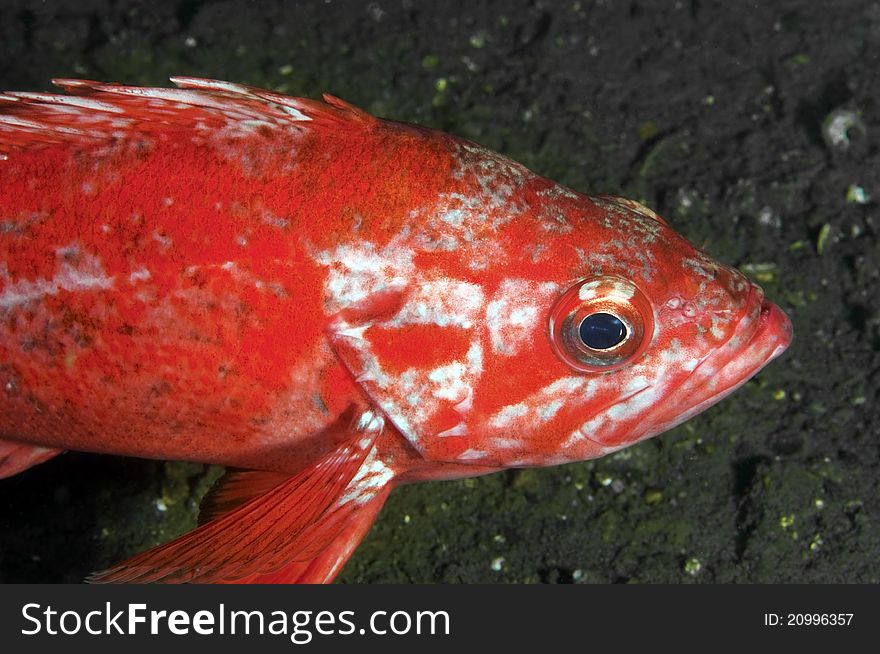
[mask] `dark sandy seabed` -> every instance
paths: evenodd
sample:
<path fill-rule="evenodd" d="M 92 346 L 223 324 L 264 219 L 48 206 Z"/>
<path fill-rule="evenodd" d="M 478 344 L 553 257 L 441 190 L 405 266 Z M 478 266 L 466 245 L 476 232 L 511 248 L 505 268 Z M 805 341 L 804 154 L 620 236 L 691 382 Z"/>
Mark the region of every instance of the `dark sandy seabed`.
<path fill-rule="evenodd" d="M 541 470 L 510 471 L 479 479 L 412 486 L 395 491 L 372 531 L 339 578 L 345 582 L 879 582 L 880 516 L 878 509 L 878 400 L 880 332 L 878 309 L 880 162 L 880 2 L 794 2 L 478 1 L 445 3 L 392 0 L 371 2 L 85 1 L 16 2 L 0 1 L 0 89 L 46 90 L 50 77 L 78 77 L 163 86 L 172 74 L 218 77 L 311 97 L 329 91 L 382 116 L 440 127 L 498 150 L 542 174 L 582 191 L 616 193 L 644 201 L 700 247 L 754 277 L 795 322 L 795 340 L 788 352 L 729 399 L 666 435 L 600 460 Z M 155 462 L 71 453 L 0 484 L 0 582 L 80 581 L 86 574 L 192 527 L 200 497 L 220 470 L 199 464 Z"/>

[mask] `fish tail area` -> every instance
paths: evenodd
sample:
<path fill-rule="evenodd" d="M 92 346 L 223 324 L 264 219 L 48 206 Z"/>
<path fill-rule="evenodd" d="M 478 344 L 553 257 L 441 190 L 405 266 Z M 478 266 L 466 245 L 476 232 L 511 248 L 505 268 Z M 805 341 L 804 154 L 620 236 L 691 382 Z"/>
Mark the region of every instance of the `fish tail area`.
<path fill-rule="evenodd" d="M 65 450 L 48 448 L 10 441 L 0 440 L 0 480 L 10 477 L 61 454 Z"/>
<path fill-rule="evenodd" d="M 376 434 L 354 433 L 355 437 L 303 471 L 280 482 L 278 473 L 236 473 L 230 491 L 222 492 L 220 502 L 210 503 L 214 512 L 223 505 L 231 510 L 175 540 L 133 557 L 107 570 L 94 574 L 86 580 L 92 583 L 318 583 L 332 580 L 372 524 L 390 490 L 393 476 L 390 469 L 377 459 L 374 444 Z M 258 495 L 238 505 L 248 495 L 248 489 L 263 491 Z"/>

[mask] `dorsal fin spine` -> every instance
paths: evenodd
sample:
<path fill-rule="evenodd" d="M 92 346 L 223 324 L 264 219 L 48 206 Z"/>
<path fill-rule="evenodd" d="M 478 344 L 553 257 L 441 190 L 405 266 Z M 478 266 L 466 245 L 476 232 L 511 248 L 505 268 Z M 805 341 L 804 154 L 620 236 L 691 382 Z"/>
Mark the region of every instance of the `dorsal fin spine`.
<path fill-rule="evenodd" d="M 67 95 L 37 92 L 12 92 L 0 95 L 0 150 L 5 152 L 70 142 L 118 139 L 129 125 L 118 123 L 127 120 L 137 121 L 140 131 L 147 132 L 168 125 L 199 127 L 209 123 L 211 127 L 221 128 L 231 123 L 241 125 L 243 135 L 248 135 L 248 128 L 258 125 L 283 130 L 319 130 L 330 126 L 364 128 L 378 121 L 369 113 L 326 93 L 323 101 L 289 96 L 274 91 L 217 80 L 173 76 L 172 81 L 180 88 L 139 87 L 63 78 L 54 79 L 53 83 L 65 90 Z"/>

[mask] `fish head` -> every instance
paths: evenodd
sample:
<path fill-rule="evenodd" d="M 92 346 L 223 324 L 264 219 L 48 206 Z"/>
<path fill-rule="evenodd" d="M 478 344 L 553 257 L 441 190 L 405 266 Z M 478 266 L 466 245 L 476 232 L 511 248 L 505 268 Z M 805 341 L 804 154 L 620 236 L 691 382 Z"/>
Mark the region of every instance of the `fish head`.
<path fill-rule="evenodd" d="M 667 430 L 725 397 L 786 349 L 792 334 L 790 321 L 745 275 L 703 254 L 649 209 L 623 198 L 585 196 L 541 178 L 496 155 L 486 155 L 473 166 L 476 182 L 434 204 L 422 232 L 359 252 L 348 264 L 336 256 L 337 270 L 374 270 L 371 283 L 381 277 L 380 316 L 337 330 L 336 348 L 366 393 L 425 460 L 489 468 L 543 466 L 599 457 Z"/>
<path fill-rule="evenodd" d="M 554 357 L 545 354 L 532 364 L 557 371 L 558 377 L 515 405 L 508 405 L 489 419 L 489 425 L 505 422 L 504 416 L 520 412 L 527 418 L 518 426 L 536 425 L 530 439 L 535 449 L 523 453 L 526 464 L 553 464 L 602 456 L 668 430 L 728 396 L 787 348 L 793 335 L 789 318 L 738 270 L 719 263 L 690 244 L 655 213 L 633 201 L 612 197 L 602 197 L 579 200 L 579 209 L 565 213 L 574 229 L 552 245 L 561 261 L 573 249 L 579 262 L 568 272 L 578 276 L 561 283 L 546 315 L 545 334 L 532 333 L 533 344 L 545 339 Z"/>
<path fill-rule="evenodd" d="M 508 307 L 494 316 L 487 310 L 488 351 L 506 360 L 483 363 L 486 370 L 495 369 L 490 379 L 516 380 L 499 386 L 484 382 L 479 385 L 497 404 L 480 412 L 485 421 L 473 430 L 484 435 L 487 451 L 497 448 L 509 465 L 547 465 L 599 457 L 668 430 L 724 398 L 787 348 L 792 336 L 791 322 L 779 308 L 764 299 L 763 291 L 740 273 L 699 251 L 655 213 L 633 201 L 612 197 L 587 198 L 557 186 L 549 189 L 554 202 L 540 206 L 539 226 L 553 225 L 554 237 L 543 236 L 537 266 L 521 261 L 517 280 L 515 293 L 506 293 Z M 516 317 L 530 310 L 539 317 L 524 335 Z M 507 340 L 528 345 L 505 348 Z"/>

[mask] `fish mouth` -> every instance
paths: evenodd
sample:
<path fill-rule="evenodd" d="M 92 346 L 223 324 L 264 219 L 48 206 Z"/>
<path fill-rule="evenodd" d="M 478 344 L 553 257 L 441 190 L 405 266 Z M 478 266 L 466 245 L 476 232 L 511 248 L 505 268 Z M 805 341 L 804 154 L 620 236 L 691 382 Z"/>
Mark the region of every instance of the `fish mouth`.
<path fill-rule="evenodd" d="M 707 358 L 708 368 L 701 373 L 709 373 L 719 387 L 730 386 L 734 389 L 749 379 L 761 369 L 784 352 L 790 344 L 793 334 L 793 327 L 788 317 L 777 305 L 764 299 L 763 292 L 758 286 L 752 284 L 750 308 L 739 322 L 730 339 L 715 353 Z M 698 369 L 694 369 L 694 376 L 698 376 Z"/>
<path fill-rule="evenodd" d="M 762 290 L 757 285 L 752 285 L 746 309 L 729 340 L 702 361 L 673 394 L 689 406 L 677 415 L 664 410 L 665 416 L 658 416 L 661 422 L 648 435 L 654 435 L 671 428 L 701 412 L 731 394 L 787 349 L 793 337 L 793 329 L 790 319 L 777 305 L 764 299 Z"/>
<path fill-rule="evenodd" d="M 779 356 L 789 345 L 793 336 L 793 328 L 790 319 L 778 306 L 771 302 L 762 299 L 758 326 L 753 335 L 751 341 L 758 339 L 773 341 L 775 346 L 762 366 Z"/>

